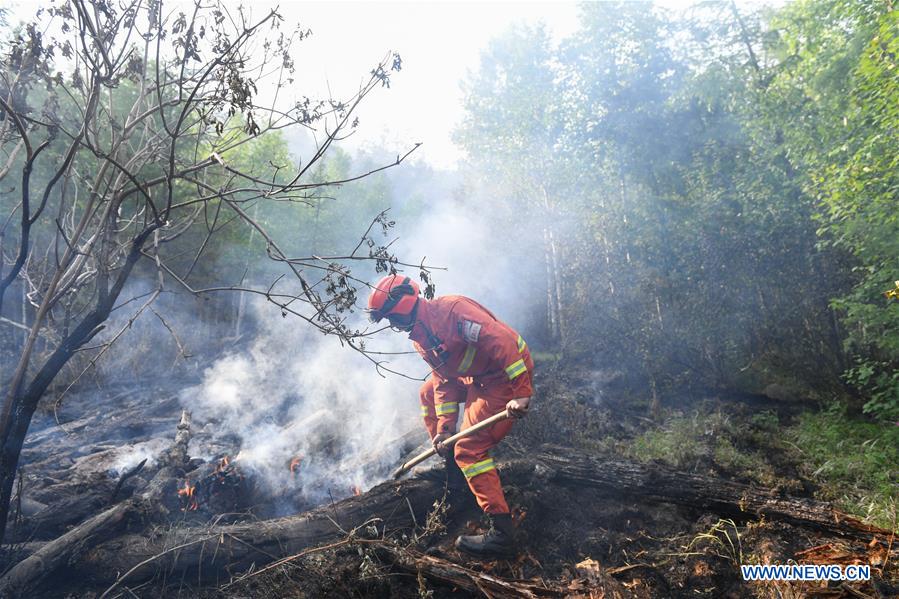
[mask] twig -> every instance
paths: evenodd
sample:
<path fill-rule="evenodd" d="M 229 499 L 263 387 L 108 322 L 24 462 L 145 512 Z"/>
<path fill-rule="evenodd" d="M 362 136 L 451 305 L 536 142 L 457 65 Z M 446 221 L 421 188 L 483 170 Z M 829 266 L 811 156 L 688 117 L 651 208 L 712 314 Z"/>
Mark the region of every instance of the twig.
<path fill-rule="evenodd" d="M 156 310 L 151 307 L 150 310 L 160 321 L 170 334 L 174 341 L 178 349 L 178 355 L 175 359 L 175 363 L 177 363 L 178 358 L 189 358 L 190 355 L 177 335 L 174 330 L 160 314 Z"/>
<path fill-rule="evenodd" d="M 856 589 L 845 583 L 843 583 L 838 587 L 843 591 L 855 597 L 862 599 L 875 599 L 871 596 Z"/>
<path fill-rule="evenodd" d="M 405 500 L 409 508 L 411 517 L 412 517 L 414 527 L 417 528 L 418 526 L 416 517 L 410 501 L 409 500 L 408 495 L 407 497 L 406 495 Z"/>
<path fill-rule="evenodd" d="M 136 319 L 155 301 L 162 290 L 156 289 L 145 303 L 133 314 L 122 328 L 115 334 L 111 340 L 105 343 L 101 351 L 91 359 L 87 366 L 81 371 L 59 396 L 54 403 L 54 415 L 57 425 L 62 426 L 58 417 L 58 410 L 63 399 L 69 391 L 81 378 L 89 369 L 93 367 L 96 363 L 112 346 L 133 324 Z"/>
<path fill-rule="evenodd" d="M 117 483 L 110 497 L 109 501 L 110 505 L 114 502 L 124 482 L 129 478 L 139 473 L 144 467 L 148 460 L 148 458 L 144 458 L 141 462 L 131 469 L 122 474 Z"/>
<path fill-rule="evenodd" d="M 378 541 L 354 539 L 348 538 L 337 542 L 322 546 L 308 549 L 287 557 L 282 558 L 265 567 L 247 574 L 222 586 L 219 590 L 223 590 L 250 578 L 252 578 L 277 567 L 310 554 L 336 548 L 354 543 L 373 543 Z"/>
<path fill-rule="evenodd" d="M 117 579 L 98 599 L 104 599 L 123 582 L 129 576 L 143 566 L 171 552 L 200 543 L 204 543 L 215 538 L 214 536 L 194 540 L 168 549 L 140 562 Z"/>
<path fill-rule="evenodd" d="M 618 574 L 637 568 L 642 567 L 655 568 L 656 566 L 652 564 L 646 563 L 637 563 L 628 565 L 605 570 L 608 575 L 614 575 Z"/>

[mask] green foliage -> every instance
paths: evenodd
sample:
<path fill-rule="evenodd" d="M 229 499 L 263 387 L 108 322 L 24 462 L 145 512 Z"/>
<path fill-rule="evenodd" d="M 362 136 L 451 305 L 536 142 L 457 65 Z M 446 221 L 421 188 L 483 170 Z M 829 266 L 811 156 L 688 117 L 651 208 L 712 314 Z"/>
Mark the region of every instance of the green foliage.
<path fill-rule="evenodd" d="M 636 438 L 629 453 L 634 457 L 642 461 L 659 460 L 681 469 L 691 469 L 704 452 L 704 446 L 697 438 L 697 421 L 689 419 L 673 419 L 665 429 L 648 431 Z"/>
<path fill-rule="evenodd" d="M 832 297 L 831 306 L 841 314 L 846 325 L 845 347 L 856 356 L 857 367 L 846 370 L 845 379 L 869 398 L 864 409 L 886 419 L 899 414 L 899 304 L 883 296 L 899 273 L 899 178 L 896 174 L 899 142 L 899 75 L 895 69 L 899 40 L 899 12 L 889 11 L 885 3 L 873 1 L 847 2 L 834 0 L 790 4 L 773 21 L 771 26 L 780 28 L 780 44 L 788 53 L 779 70 L 773 72 L 767 104 L 771 110 L 791 104 L 796 117 L 780 126 L 794 125 L 784 145 L 793 163 L 801 170 L 804 189 L 817 200 L 820 243 L 853 256 L 849 269 L 853 287 Z"/>
<path fill-rule="evenodd" d="M 837 502 L 846 511 L 864 517 L 881 526 L 893 526 L 896 506 L 896 486 L 899 481 L 899 427 L 892 423 L 876 423 L 850 416 L 843 405 L 835 403 L 823 411 L 803 413 L 797 424 L 786 431 L 787 438 L 802 450 L 809 476 L 822 484 L 818 493 L 821 498 Z"/>
<path fill-rule="evenodd" d="M 751 424 L 760 431 L 772 433 L 778 430 L 779 426 L 779 418 L 776 413 L 770 410 L 755 412 L 750 419 Z"/>
<path fill-rule="evenodd" d="M 860 362 L 857 366 L 846 371 L 845 375 L 846 381 L 856 388 L 866 391 L 867 400 L 863 407 L 864 412 L 885 418 L 899 418 L 899 371 L 890 363 L 867 360 Z"/>
<path fill-rule="evenodd" d="M 565 356 L 632 371 L 657 388 L 685 384 L 744 388 L 756 392 L 788 378 L 803 395 L 842 390 L 846 380 L 868 395 L 867 410 L 885 418 L 894 413 L 899 352 L 899 303 L 882 295 L 899 276 L 899 169 L 899 68 L 899 16 L 877 0 L 807 0 L 753 13 L 728 3 L 702 5 L 700 20 L 681 19 L 649 3 L 587 3 L 581 8 L 581 29 L 555 49 L 541 29 L 514 29 L 494 41 L 466 90 L 469 115 L 458 133 L 482 179 L 502 191 L 495 198 L 539 242 L 521 249 L 544 258 L 546 275 L 534 289 L 551 289 L 560 271 Z M 853 360 L 877 369 L 864 379 L 848 369 Z M 533 293 L 534 303 L 552 303 L 552 293 Z"/>
<path fill-rule="evenodd" d="M 711 412 L 698 410 L 688 415 L 674 415 L 657 428 L 648 430 L 636 437 L 624 448 L 626 454 L 642 461 L 658 460 L 680 469 L 694 471 L 710 467 L 731 477 L 745 478 L 770 487 L 783 483 L 776 474 L 766 455 L 777 442 L 771 433 L 779 428 L 777 416 L 769 412 L 757 414 L 747 422 L 736 420 L 719 411 Z"/>

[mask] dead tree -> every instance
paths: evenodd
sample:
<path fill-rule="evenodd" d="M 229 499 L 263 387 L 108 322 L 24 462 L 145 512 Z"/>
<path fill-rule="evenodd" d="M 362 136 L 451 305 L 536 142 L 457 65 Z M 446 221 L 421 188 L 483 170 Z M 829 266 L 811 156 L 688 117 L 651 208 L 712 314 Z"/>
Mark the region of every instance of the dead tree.
<path fill-rule="evenodd" d="M 14 192 L 0 196 L 0 311 L 7 291 L 15 281 L 25 286 L 32 313 L 25 340 L 8 372 L 1 365 L 2 405 L 0 412 L 0 539 L 4 535 L 13 483 L 25 434 L 40 399 L 77 352 L 89 357 L 84 372 L 127 330 L 128 324 L 92 347 L 86 345 L 102 331 L 113 309 L 127 306 L 139 315 L 170 285 L 198 294 L 231 291 L 258 293 L 319 330 L 343 337 L 354 348 L 358 332 L 347 328 L 342 313 L 353 306 L 357 282 L 348 267 L 355 260 L 373 260 L 381 270 L 394 268 L 399 261 L 366 233 L 354 251 L 339 257 L 290 257 L 250 208 L 275 202 L 310 203 L 326 188 L 344 181 L 311 181 L 311 167 L 322 160 L 332 145 L 356 126 L 355 109 L 372 91 L 386 85 L 401 63 L 395 54 L 377 65 L 353 97 L 340 101 L 303 99 L 287 109 L 278 105 L 278 91 L 293 83 L 292 44 L 305 38 L 307 31 L 280 31 L 281 17 L 274 11 L 254 20 L 244 9 L 233 10 L 224 3 L 196 3 L 185 12 L 172 12 L 159 0 L 112 3 L 63 0 L 38 14 L 0 48 L 0 181 Z M 265 240 L 267 255 L 282 267 L 286 276 L 277 287 L 251 288 L 238 281 L 217 281 L 215 285 L 198 285 L 192 274 L 211 238 L 227 226 L 247 228 Z M 292 126 L 316 135 L 316 148 L 299 165 L 268 163 L 247 168 L 234 158 L 241 148 Z M 155 288 L 141 297 L 121 297 L 139 262 L 156 275 Z M 270 75 L 274 99 L 264 105 L 258 90 Z M 399 164 L 406 156 L 398 156 L 381 168 Z M 177 257 L 194 256 L 187 266 Z M 389 226 L 382 214 L 376 221 Z"/>

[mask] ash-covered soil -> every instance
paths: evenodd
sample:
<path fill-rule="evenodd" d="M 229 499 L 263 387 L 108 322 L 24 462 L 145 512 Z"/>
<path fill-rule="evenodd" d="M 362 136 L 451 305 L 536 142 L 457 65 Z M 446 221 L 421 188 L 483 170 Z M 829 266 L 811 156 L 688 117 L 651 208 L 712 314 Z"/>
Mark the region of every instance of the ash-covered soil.
<path fill-rule="evenodd" d="M 892 539 L 879 539 L 868 545 L 829 537 L 780 522 L 724 519 L 703 509 L 637 501 L 626 495 L 550 486 L 524 488 L 507 483 L 507 497 L 513 508 L 522 550 L 517 560 L 482 562 L 459 553 L 452 545 L 456 536 L 483 529 L 485 524 L 474 501 L 448 507 L 438 496 L 432 514 L 414 530 L 392 531 L 390 540 L 397 545 L 454 562 L 472 570 L 508 579 L 537 582 L 564 595 L 591 597 L 899 597 L 899 568 L 883 547 L 895 550 Z M 63 409 L 64 434 L 47 413 L 37 422 L 26 443 L 24 487 L 33 511 L 69 496 L 73 485 L 113 490 L 116 482 L 110 466 L 136 457 L 122 454 L 122 443 L 153 443 L 162 430 L 174 431 L 180 410 L 173 390 L 145 389 L 135 394 L 105 394 L 117 409 L 73 417 L 80 407 L 74 401 Z M 159 580 L 117 590 L 113 596 L 161 597 L 441 597 L 474 595 L 401 568 L 374 546 L 348 540 L 328 548 L 309 551 L 276 567 L 233 573 L 231 584 L 201 587 L 188 580 Z M 645 438 L 659 424 L 649 416 L 648 402 L 633 401 L 612 374 L 594 372 L 580 377 L 544 370 L 538 382 L 538 401 L 530 415 L 518 424 L 496 453 L 499 462 L 524 455 L 547 443 L 620 459 L 652 460 Z M 681 469 L 774 488 L 799 496 L 811 496 L 816 486 L 802 477 L 801 456 L 784 445 L 773 430 L 792 421 L 798 406 L 758 397 L 686 393 L 665 399 L 662 409 L 706 414 L 695 423 L 709 442 L 675 457 Z M 740 563 L 793 563 L 811 548 L 815 563 L 871 563 L 875 581 L 863 583 L 743 583 Z M 22 542 L 50 538 L 72 523 L 34 530 L 23 516 Z M 70 581 L 56 596 L 95 597 L 105 589 L 86 588 Z M 132 479 L 121 493 L 140 483 Z M 409 409 L 418 409 L 411 397 Z"/>

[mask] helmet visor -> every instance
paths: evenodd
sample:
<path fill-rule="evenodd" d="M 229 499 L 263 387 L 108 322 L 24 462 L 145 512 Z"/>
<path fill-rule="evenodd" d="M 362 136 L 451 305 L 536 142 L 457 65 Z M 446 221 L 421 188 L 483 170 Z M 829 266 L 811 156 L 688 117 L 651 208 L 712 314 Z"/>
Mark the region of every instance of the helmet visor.
<path fill-rule="evenodd" d="M 410 332 L 412 329 L 415 321 L 412 313 L 408 314 L 388 314 L 386 317 L 393 329 L 404 332 Z"/>

